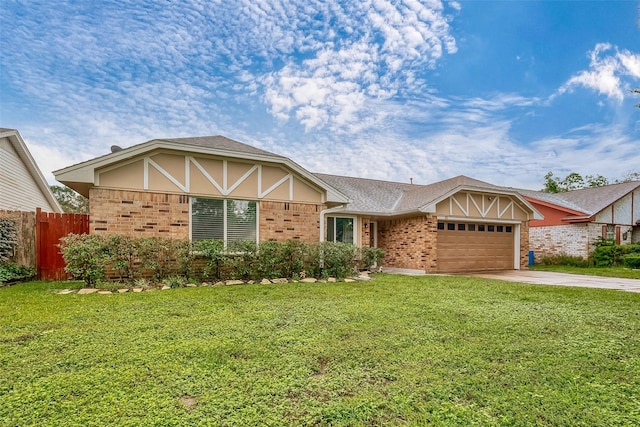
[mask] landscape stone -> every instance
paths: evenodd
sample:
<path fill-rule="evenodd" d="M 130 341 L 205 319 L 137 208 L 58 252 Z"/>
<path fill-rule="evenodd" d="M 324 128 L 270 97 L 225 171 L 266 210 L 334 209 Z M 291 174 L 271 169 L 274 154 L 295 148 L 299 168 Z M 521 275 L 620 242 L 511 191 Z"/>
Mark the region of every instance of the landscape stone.
<path fill-rule="evenodd" d="M 241 280 L 228 280 L 224 283 L 227 285 L 241 285 L 245 283 Z"/>
<path fill-rule="evenodd" d="M 283 283 L 288 283 L 288 279 L 284 278 L 277 278 L 272 280 L 272 283 L 282 284 Z"/>
<path fill-rule="evenodd" d="M 132 291 L 136 293 L 138 293 L 143 292 L 143 288 L 133 288 Z"/>
<path fill-rule="evenodd" d="M 224 284 L 224 282 L 220 281 L 217 282 L 213 285 L 216 286 L 223 286 Z"/>
<path fill-rule="evenodd" d="M 89 288 L 83 288 L 78 291 L 78 294 L 90 294 L 98 292 L 98 290 L 97 289 Z"/>
<path fill-rule="evenodd" d="M 336 278 L 332 277 L 330 277 L 326 280 L 329 282 L 335 282 L 337 281 Z"/>
<path fill-rule="evenodd" d="M 300 282 L 305 283 L 316 283 L 317 281 L 317 279 L 313 278 L 303 278 L 305 279 L 301 279 Z"/>
<path fill-rule="evenodd" d="M 129 289 L 128 288 L 124 288 L 122 289 L 118 289 L 118 293 L 125 293 L 129 291 Z"/>
<path fill-rule="evenodd" d="M 343 282 L 353 282 L 357 281 L 355 279 L 347 278 L 343 280 L 345 281 Z"/>
<path fill-rule="evenodd" d="M 58 294 L 60 294 L 64 295 L 73 293 L 76 291 L 69 289 L 64 289 L 58 292 Z"/>
<path fill-rule="evenodd" d="M 261 279 L 263 280 L 259 283 L 264 284 L 270 284 L 272 283 L 271 280 L 264 278 L 266 279 Z"/>
<path fill-rule="evenodd" d="M 112 294 L 112 292 L 108 290 L 100 290 L 102 291 L 98 291 L 97 293 L 102 295 L 111 294 Z"/>
<path fill-rule="evenodd" d="M 210 283 L 206 282 L 203 282 L 199 285 L 202 287 L 206 287 L 210 286 Z"/>
<path fill-rule="evenodd" d="M 161 287 L 161 290 L 169 290 L 172 288 L 169 286 L 165 285 Z"/>
<path fill-rule="evenodd" d="M 197 287 L 197 285 L 192 283 L 188 283 L 184 286 L 189 287 Z"/>

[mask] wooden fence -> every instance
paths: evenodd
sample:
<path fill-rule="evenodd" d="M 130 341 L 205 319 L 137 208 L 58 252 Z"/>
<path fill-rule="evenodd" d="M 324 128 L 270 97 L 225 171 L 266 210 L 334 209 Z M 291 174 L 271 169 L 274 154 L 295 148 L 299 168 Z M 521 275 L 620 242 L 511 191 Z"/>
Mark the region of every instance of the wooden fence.
<path fill-rule="evenodd" d="M 69 276 L 64 270 L 65 264 L 58 246 L 60 238 L 64 237 L 71 233 L 78 234 L 89 233 L 89 215 L 83 214 L 66 214 L 42 212 L 39 207 L 36 212 L 36 250 L 38 278 L 41 280 L 66 280 Z"/>
<path fill-rule="evenodd" d="M 9 259 L 18 264 L 36 268 L 36 216 L 35 212 L 17 211 L 0 210 L 0 218 L 8 219 L 16 224 L 17 240 L 14 255 Z"/>

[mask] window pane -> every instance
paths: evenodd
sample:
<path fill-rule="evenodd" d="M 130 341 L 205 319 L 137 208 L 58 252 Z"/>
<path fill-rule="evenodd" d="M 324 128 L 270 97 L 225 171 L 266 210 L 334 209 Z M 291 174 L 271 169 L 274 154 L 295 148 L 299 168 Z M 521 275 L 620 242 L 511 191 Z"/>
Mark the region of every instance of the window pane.
<path fill-rule="evenodd" d="M 211 239 L 224 239 L 224 219 L 223 200 L 200 198 L 192 198 L 192 240 Z"/>
<path fill-rule="evenodd" d="M 447 223 L 447 230 L 451 230 L 451 231 L 455 230 L 455 224 L 453 223 Z"/>
<path fill-rule="evenodd" d="M 353 218 L 335 218 L 336 224 L 335 231 L 336 229 L 336 242 L 353 243 Z"/>
<path fill-rule="evenodd" d="M 458 225 L 458 231 L 464 231 L 465 229 L 465 224 L 461 223 L 459 224 Z"/>
<path fill-rule="evenodd" d="M 437 229 L 440 230 L 444 230 L 445 227 L 443 222 L 438 222 L 437 225 Z"/>
<path fill-rule="evenodd" d="M 335 222 L 333 217 L 327 217 L 327 241 L 331 242 L 335 242 Z"/>
<path fill-rule="evenodd" d="M 231 200 L 227 200 L 227 241 L 256 241 L 256 201 Z"/>
<path fill-rule="evenodd" d="M 469 224 L 468 227 L 468 231 L 475 231 L 476 229 L 476 225 L 474 224 Z"/>
<path fill-rule="evenodd" d="M 506 226 L 506 231 L 507 233 L 511 233 L 512 231 L 512 227 L 510 226 Z"/>

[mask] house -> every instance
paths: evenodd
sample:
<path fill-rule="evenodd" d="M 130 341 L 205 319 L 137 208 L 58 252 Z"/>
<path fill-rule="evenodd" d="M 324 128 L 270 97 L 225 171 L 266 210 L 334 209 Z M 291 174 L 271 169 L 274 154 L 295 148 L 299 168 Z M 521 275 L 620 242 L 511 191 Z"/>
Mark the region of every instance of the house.
<path fill-rule="evenodd" d="M 138 236 L 160 236 L 184 239 L 218 238 L 226 240 L 286 241 L 292 239 L 307 241 L 338 241 L 352 243 L 361 247 L 379 247 L 385 250 L 384 266 L 433 272 L 450 272 L 491 269 L 518 269 L 527 265 L 529 220 L 543 219 L 539 212 L 516 191 L 462 176 L 428 185 L 418 185 L 311 173 L 288 158 L 220 136 L 153 140 L 124 149 L 115 146 L 111 153 L 54 172 L 56 179 L 90 199 L 91 233 L 117 233 Z"/>
<path fill-rule="evenodd" d="M 26 211 L 33 212 L 38 208 L 51 212 L 63 212 L 52 193 L 43 175 L 35 162 L 19 132 L 14 129 L 0 128 L 0 210 L 15 211 Z"/>
<path fill-rule="evenodd" d="M 530 225 L 530 245 L 535 254 L 536 259 L 561 254 L 565 254 L 587 258 L 594 247 L 593 243 L 600 238 L 613 239 L 618 245 L 640 243 L 640 180 L 598 187 L 588 188 L 555 194 L 526 190 L 518 190 L 536 209 L 544 215 L 544 220 L 531 220 Z"/>

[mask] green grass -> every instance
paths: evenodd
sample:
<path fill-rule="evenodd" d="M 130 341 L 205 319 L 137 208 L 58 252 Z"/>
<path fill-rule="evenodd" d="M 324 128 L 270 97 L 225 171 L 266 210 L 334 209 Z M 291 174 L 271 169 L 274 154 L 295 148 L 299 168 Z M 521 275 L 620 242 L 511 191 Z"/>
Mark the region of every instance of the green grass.
<path fill-rule="evenodd" d="M 45 426 L 334 425 L 339 426 L 402 425 L 558 425 L 607 426 L 640 425 L 640 294 L 603 290 L 524 285 L 476 278 L 439 276 L 411 277 L 382 275 L 372 282 L 313 284 L 253 285 L 102 295 L 58 295 L 53 292 L 70 284 L 33 282 L 0 289 L 0 426 Z"/>
<path fill-rule="evenodd" d="M 598 276 L 623 278 L 640 279 L 640 270 L 636 269 L 631 269 L 623 267 L 577 267 L 561 265 L 545 265 L 537 264 L 530 268 L 537 271 L 546 271 L 561 272 L 575 274 Z"/>

